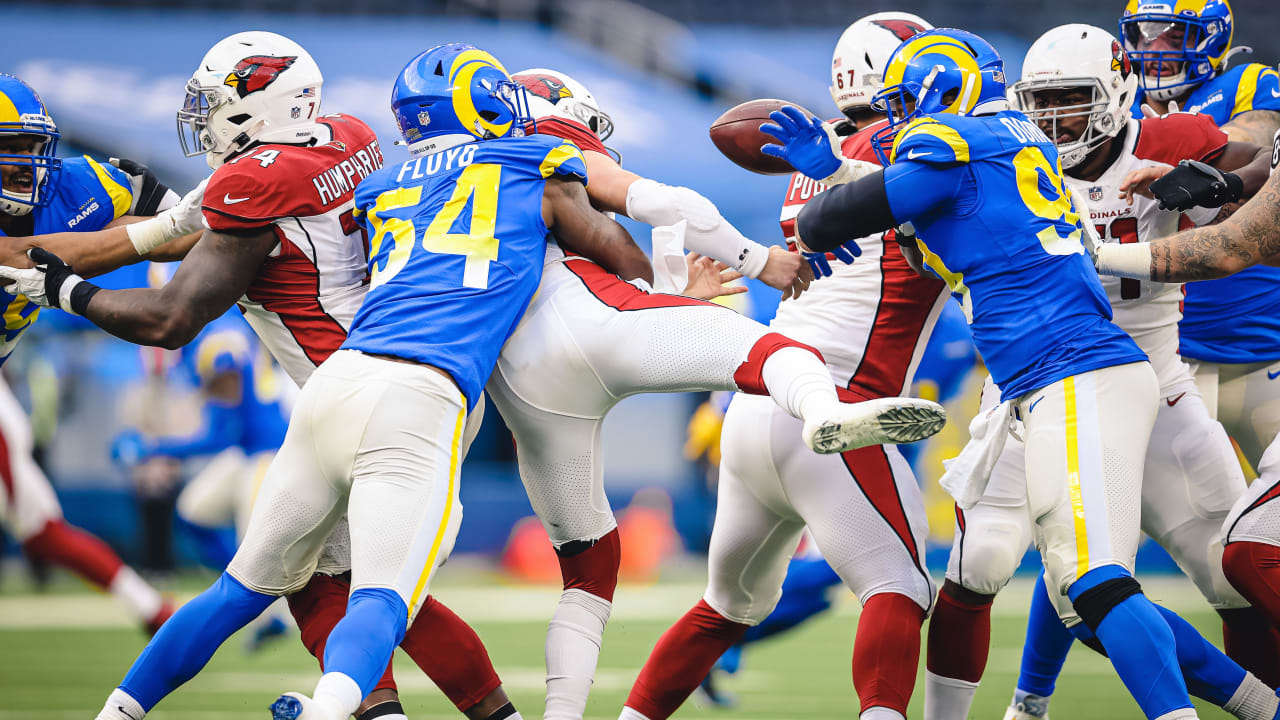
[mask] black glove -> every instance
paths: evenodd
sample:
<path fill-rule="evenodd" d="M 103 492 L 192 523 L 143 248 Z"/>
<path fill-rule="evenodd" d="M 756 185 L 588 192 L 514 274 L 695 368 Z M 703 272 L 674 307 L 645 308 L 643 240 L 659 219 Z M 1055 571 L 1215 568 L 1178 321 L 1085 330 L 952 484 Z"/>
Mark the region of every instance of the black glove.
<path fill-rule="evenodd" d="M 1239 176 L 1233 173 L 1219 170 L 1207 164 L 1193 160 L 1182 160 L 1177 167 L 1151 184 L 1149 188 L 1158 201 L 1160 209 L 1182 211 L 1195 207 L 1217 208 L 1227 203 L 1239 200 L 1243 192 L 1243 182 Z"/>
<path fill-rule="evenodd" d="M 17 279 L 19 292 L 38 304 L 57 308 L 83 316 L 89 300 L 101 289 L 78 276 L 71 267 L 54 254 L 42 248 L 36 247 L 28 250 L 28 258 L 36 265 L 33 269 L 16 272 L 29 274 L 25 279 Z M 24 281 L 29 287 L 23 292 Z M 37 284 L 41 278 L 43 280 L 42 287 Z"/>

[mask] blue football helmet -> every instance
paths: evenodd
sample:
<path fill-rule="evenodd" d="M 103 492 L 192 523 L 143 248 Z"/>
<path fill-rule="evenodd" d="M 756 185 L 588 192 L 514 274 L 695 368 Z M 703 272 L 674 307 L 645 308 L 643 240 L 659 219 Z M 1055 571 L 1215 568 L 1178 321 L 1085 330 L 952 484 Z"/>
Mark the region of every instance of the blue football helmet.
<path fill-rule="evenodd" d="M 1212 77 L 1223 68 L 1231 50 L 1233 15 L 1227 0 L 1129 0 L 1119 24 L 1121 37 L 1133 63 L 1141 69 L 1139 76 L 1141 88 L 1155 100 L 1165 102 L 1177 98 Z"/>
<path fill-rule="evenodd" d="M 56 156 L 59 132 L 36 91 L 14 75 L 0 73 L 0 141 L 6 145 L 0 147 L 0 212 L 17 216 L 29 214 L 33 209 L 47 205 L 52 196 L 61 162 Z M 14 142 L 13 138 L 22 138 L 30 142 Z"/>
<path fill-rule="evenodd" d="M 526 125 L 533 122 L 525 89 L 512 80 L 500 62 L 490 54 L 470 44 L 452 43 L 435 47 L 420 54 L 408 63 L 396 81 L 392 95 L 392 110 L 405 142 L 412 155 L 426 155 L 473 141 L 524 135 Z"/>
<path fill-rule="evenodd" d="M 872 109 L 887 115 L 889 124 L 871 136 L 873 147 L 883 165 L 889 165 L 889 151 L 898 132 L 904 124 L 919 117 L 939 113 L 974 115 L 997 111 L 1007 107 L 1006 88 L 1003 62 L 993 47 L 977 35 L 957 29 L 941 28 L 920 33 L 900 44 L 886 64 L 883 89 L 872 98 Z"/>

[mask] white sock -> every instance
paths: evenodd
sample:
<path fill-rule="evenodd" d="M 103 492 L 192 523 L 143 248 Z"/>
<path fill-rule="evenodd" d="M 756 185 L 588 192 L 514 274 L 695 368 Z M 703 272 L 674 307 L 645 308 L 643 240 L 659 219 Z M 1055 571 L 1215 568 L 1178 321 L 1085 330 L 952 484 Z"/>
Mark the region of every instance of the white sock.
<path fill-rule="evenodd" d="M 884 707 L 872 707 L 863 712 L 859 716 L 859 720 L 905 720 L 904 716 L 895 710 Z"/>
<path fill-rule="evenodd" d="M 315 704 L 336 720 L 345 720 L 351 716 L 359 706 L 364 696 L 357 683 L 350 677 L 341 672 L 325 672 L 317 683 L 312 699 Z"/>
<path fill-rule="evenodd" d="M 619 720 L 648 720 L 650 719 L 628 706 L 625 706 L 619 716 Z"/>
<path fill-rule="evenodd" d="M 839 403 L 834 382 L 827 367 L 813 352 L 795 347 L 785 347 L 771 354 L 765 361 L 762 368 L 762 379 L 771 396 L 778 405 L 794 417 L 804 420 L 817 419 L 832 412 Z"/>
<path fill-rule="evenodd" d="M 1198 720 L 1198 716 L 1194 708 L 1184 708 L 1175 710 L 1160 716 L 1154 720 Z"/>
<path fill-rule="evenodd" d="M 548 628 L 545 650 L 547 693 L 544 720 L 580 719 L 583 715 L 598 662 L 604 629 L 611 611 L 611 602 L 579 589 L 568 589 L 563 592 Z"/>
<path fill-rule="evenodd" d="M 120 688 L 116 688 L 109 696 L 103 708 L 96 717 L 96 720 L 143 720 L 146 714 L 139 702 Z"/>
<path fill-rule="evenodd" d="M 507 717 L 503 720 L 523 720 L 521 714 L 517 711 Z"/>
<path fill-rule="evenodd" d="M 943 677 L 926 671 L 924 720 L 967 720 L 978 684 L 960 679 Z"/>
<path fill-rule="evenodd" d="M 1223 709 L 1242 720 L 1272 720 L 1280 709 L 1280 700 L 1270 688 L 1250 672 L 1246 672 L 1246 676 L 1228 701 L 1223 705 Z"/>
<path fill-rule="evenodd" d="M 121 566 L 113 578 L 108 588 L 109 592 L 127 606 L 145 622 L 151 621 L 157 614 L 163 605 L 164 601 L 160 593 L 156 590 L 128 566 Z"/>

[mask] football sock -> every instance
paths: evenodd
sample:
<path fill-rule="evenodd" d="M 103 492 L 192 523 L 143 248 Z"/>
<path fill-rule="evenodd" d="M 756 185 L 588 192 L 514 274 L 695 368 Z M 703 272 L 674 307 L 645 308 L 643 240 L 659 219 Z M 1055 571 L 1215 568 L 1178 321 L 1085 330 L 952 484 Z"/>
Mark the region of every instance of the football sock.
<path fill-rule="evenodd" d="M 884 707 L 872 707 L 860 713 L 859 720 L 905 720 L 905 716 L 901 712 Z"/>
<path fill-rule="evenodd" d="M 1240 720 L 1274 720 L 1280 711 L 1280 700 L 1273 689 L 1251 674 L 1246 674 L 1245 678 L 1232 696 L 1222 707 Z"/>
<path fill-rule="evenodd" d="M 153 623 L 165 607 L 164 597 L 128 566 L 120 566 L 108 587 L 110 593 L 128 607 L 140 618 L 149 623 Z"/>
<path fill-rule="evenodd" d="M 287 596 L 289 609 L 298 625 L 302 642 L 324 670 L 324 652 L 329 635 L 345 614 L 350 586 L 345 578 L 316 574 L 302 590 Z M 392 665 L 390 660 L 374 689 L 396 690 L 396 686 Z"/>
<path fill-rule="evenodd" d="M 625 705 L 619 716 L 619 720 L 650 720 L 646 716 L 632 708 Z"/>
<path fill-rule="evenodd" d="M 1259 612 L 1272 624 L 1271 637 L 1273 641 L 1279 637 L 1275 629 L 1280 627 L 1280 547 L 1267 544 L 1247 541 L 1228 543 L 1224 548 L 1222 564 L 1226 577 L 1234 588 Z M 1280 673 L 1274 666 L 1280 662 L 1280 652 L 1273 651 L 1269 655 L 1270 664 L 1263 672 L 1242 662 L 1247 667 L 1265 681 L 1274 686 L 1280 685 Z"/>
<path fill-rule="evenodd" d="M 23 549 L 30 556 L 43 562 L 68 568 L 93 584 L 104 590 L 108 589 L 114 577 L 123 564 L 119 557 L 102 540 L 67 523 L 60 518 L 48 522 L 40 531 L 23 542 Z"/>
<path fill-rule="evenodd" d="M 616 528 L 597 540 L 566 543 L 557 549 L 564 588 L 547 632 L 545 650 L 547 696 L 544 715 L 546 720 L 582 718 L 597 665 L 605 627 L 610 615 L 621 557 L 620 536 Z"/>
<path fill-rule="evenodd" d="M 717 658 L 731 645 L 738 641 L 748 626 L 728 620 L 711 608 L 703 599 L 663 634 L 642 669 L 629 695 L 621 719 L 665 720 L 684 702 L 710 670 Z"/>
<path fill-rule="evenodd" d="M 925 617 L 925 611 L 910 598 L 898 593 L 878 593 L 865 600 L 859 620 L 852 661 L 853 684 L 858 695 L 863 718 L 896 717 L 904 717 L 913 689 L 919 660 L 921 627 Z M 872 713 L 873 709 L 892 711 L 893 715 Z"/>
<path fill-rule="evenodd" d="M 456 614 L 432 596 L 428 596 L 414 621 L 407 630 L 400 646 L 418 666 L 440 689 L 458 709 L 464 712 L 478 704 L 501 685 L 486 648 L 474 630 Z"/>
<path fill-rule="evenodd" d="M 403 707 L 399 701 L 391 700 L 379 703 L 369 708 L 357 716 L 357 720 L 407 720 Z"/>
<path fill-rule="evenodd" d="M 135 699 L 144 710 L 149 710 L 164 697 L 199 672 L 225 640 L 256 617 L 275 600 L 275 596 L 252 591 L 224 572 L 212 586 L 184 605 L 162 626 L 131 667 L 120 686 L 122 690 Z"/>
<path fill-rule="evenodd" d="M 829 369 L 813 351 L 799 347 L 783 347 L 770 354 L 764 362 L 761 375 L 764 385 L 777 404 L 788 413 L 799 419 L 816 419 L 834 411 L 839 403 Z"/>
<path fill-rule="evenodd" d="M 103 708 L 94 720 L 142 720 L 147 713 L 139 702 L 121 688 L 116 688 L 109 696 Z"/>
<path fill-rule="evenodd" d="M 512 703 L 509 702 L 484 718 L 484 720 L 522 720 L 522 716 L 514 707 Z"/>
<path fill-rule="evenodd" d="M 1031 600 L 1026 635 L 1022 652 L 1020 674 L 1016 687 L 1018 692 L 1046 699 L 1053 694 L 1056 682 L 1075 637 L 1063 624 L 1052 601 L 1048 595 L 1042 570 L 1037 578 Z M 1015 704 L 1021 701 L 1015 693 Z"/>
<path fill-rule="evenodd" d="M 1280 635 L 1261 611 L 1253 607 L 1218 609 L 1218 613 L 1223 620 L 1223 649 L 1228 656 L 1265 683 L 1273 687 L 1280 687 Z"/>
<path fill-rule="evenodd" d="M 1101 642 L 1121 680 L 1148 719 L 1195 717 L 1185 681 L 1179 667 L 1174 633 L 1155 606 L 1143 593 L 1126 569 L 1109 564 L 1087 572 L 1069 587 L 1068 593 L 1077 611 Z"/>
<path fill-rule="evenodd" d="M 318 681 L 311 700 L 331 720 L 345 720 L 351 716 L 358 707 L 365 694 L 356 680 L 342 672 L 326 671 Z"/>
<path fill-rule="evenodd" d="M 742 638 L 744 644 L 753 643 L 796 626 L 809 618 L 830 608 L 832 604 L 827 589 L 843 582 L 822 556 L 808 557 L 795 557 L 789 563 L 782 589 L 782 594 L 777 605 L 767 618 L 758 625 L 749 628 Z"/>
<path fill-rule="evenodd" d="M 352 592 L 345 615 L 332 630 L 325 644 L 323 659 L 325 673 L 321 681 L 331 676 L 341 676 L 355 682 L 360 689 L 353 704 L 339 706 L 349 715 L 357 708 L 361 699 L 373 690 L 384 673 L 395 648 L 403 637 L 406 628 L 408 612 L 404 602 L 397 592 L 384 588 L 361 588 Z M 334 689 L 333 695 L 344 699 L 350 695 L 340 681 L 335 680 L 325 689 Z M 317 694 L 323 686 L 317 684 Z"/>
<path fill-rule="evenodd" d="M 941 589 L 928 627 L 925 707 L 924 720 L 964 720 L 967 716 L 988 659 L 991 627 L 991 606 L 994 596 L 973 592 L 947 579 Z"/>

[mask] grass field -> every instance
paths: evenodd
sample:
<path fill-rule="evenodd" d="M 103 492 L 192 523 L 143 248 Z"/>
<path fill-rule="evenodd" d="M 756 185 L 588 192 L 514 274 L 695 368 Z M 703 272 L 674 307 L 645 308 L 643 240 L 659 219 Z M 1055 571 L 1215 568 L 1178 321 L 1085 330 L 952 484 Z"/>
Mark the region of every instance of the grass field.
<path fill-rule="evenodd" d="M 0 599 L 0 720 L 90 720 L 146 641 L 110 598 L 92 594 L 68 581 L 41 595 L 9 582 Z M 723 684 L 740 699 L 736 710 L 703 708 L 691 700 L 675 717 L 735 720 L 856 718 L 858 704 L 851 686 L 849 665 L 858 608 L 850 597 L 833 611 L 788 634 L 750 648 L 743 670 Z M 470 621 L 483 638 L 518 709 L 531 720 L 540 716 L 543 696 L 542 637 L 557 596 L 556 589 L 478 583 L 470 577 L 462 581 L 442 581 L 436 595 Z M 319 672 L 294 635 L 254 655 L 245 654 L 243 633 L 225 646 L 198 678 L 159 705 L 149 717 L 153 720 L 264 720 L 268 703 L 283 690 L 311 691 Z M 615 719 L 630 685 L 658 635 L 700 596 L 702 585 L 694 580 L 647 587 L 620 587 L 587 714 L 593 720 Z M 1142 718 L 1105 660 L 1077 645 L 1061 681 L 1050 712 L 1055 720 Z M 990 661 L 971 718 L 1000 720 L 1015 682 L 1030 583 L 1016 580 L 997 601 Z M 405 656 L 396 656 L 402 698 L 411 720 L 462 718 Z M 1157 579 L 1146 583 L 1150 596 L 1182 613 L 1217 643 L 1221 636 L 1215 618 L 1185 579 Z M 914 696 L 909 717 L 919 719 L 923 700 L 922 678 Z M 1200 712 L 1205 720 L 1230 717 L 1214 707 Z"/>

